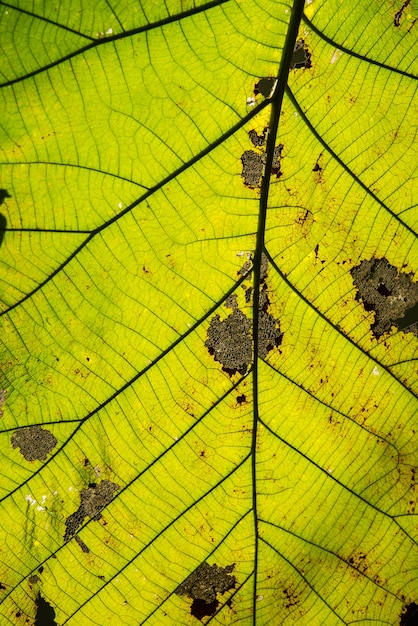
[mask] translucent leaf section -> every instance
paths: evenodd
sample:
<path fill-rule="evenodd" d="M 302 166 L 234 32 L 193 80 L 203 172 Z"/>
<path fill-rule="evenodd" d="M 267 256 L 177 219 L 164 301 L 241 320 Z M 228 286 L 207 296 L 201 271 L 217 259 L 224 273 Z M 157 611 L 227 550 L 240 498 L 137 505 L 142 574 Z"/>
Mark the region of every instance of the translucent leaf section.
<path fill-rule="evenodd" d="M 320 626 L 403 624 L 418 608 L 416 367 L 417 334 L 416 157 L 416 57 L 414 53 L 415 13 L 411 3 L 347 6 L 334 0 L 302 2 L 94 2 L 1 4 L 2 87 L 0 210 L 1 351 L 0 406 L 0 617 L 5 624 L 106 625 L 216 624 Z"/>

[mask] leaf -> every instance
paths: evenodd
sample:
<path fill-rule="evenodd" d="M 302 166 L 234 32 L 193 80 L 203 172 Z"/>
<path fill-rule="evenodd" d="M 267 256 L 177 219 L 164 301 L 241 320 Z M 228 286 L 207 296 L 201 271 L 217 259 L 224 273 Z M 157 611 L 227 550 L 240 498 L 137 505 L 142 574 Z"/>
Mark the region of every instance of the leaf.
<path fill-rule="evenodd" d="M 343 3 L 332 0 L 300 2 L 155 2 L 33 3 L 0 3 L 2 36 L 1 203 L 1 411 L 0 616 L 4 624 L 188 624 L 389 625 L 415 623 L 417 606 L 418 527 L 416 512 L 417 427 L 416 408 L 417 291 L 416 202 L 416 11 L 411 2 Z"/>

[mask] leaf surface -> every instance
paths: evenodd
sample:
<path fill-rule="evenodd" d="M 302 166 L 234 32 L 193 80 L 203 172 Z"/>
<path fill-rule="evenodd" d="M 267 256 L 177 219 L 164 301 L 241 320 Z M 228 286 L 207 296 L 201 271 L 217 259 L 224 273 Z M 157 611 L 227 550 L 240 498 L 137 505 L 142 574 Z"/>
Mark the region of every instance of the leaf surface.
<path fill-rule="evenodd" d="M 417 345 L 416 148 L 416 9 L 410 4 L 323 1 L 263 2 L 104 2 L 30 3 L 0 3 L 2 60 L 1 179 L 1 357 L 0 616 L 4 624 L 106 625 L 171 624 L 403 625 L 418 610 L 416 354 Z"/>

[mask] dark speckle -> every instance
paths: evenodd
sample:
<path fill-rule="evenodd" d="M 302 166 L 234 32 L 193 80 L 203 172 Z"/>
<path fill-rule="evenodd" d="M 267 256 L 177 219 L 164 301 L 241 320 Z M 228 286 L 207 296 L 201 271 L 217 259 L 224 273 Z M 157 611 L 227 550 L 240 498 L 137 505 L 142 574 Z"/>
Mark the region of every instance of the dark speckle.
<path fill-rule="evenodd" d="M 412 0 L 405 0 L 405 1 L 399 11 L 397 11 L 394 17 L 394 24 L 395 28 L 400 26 L 402 16 L 405 9 L 410 5 L 411 1 Z"/>

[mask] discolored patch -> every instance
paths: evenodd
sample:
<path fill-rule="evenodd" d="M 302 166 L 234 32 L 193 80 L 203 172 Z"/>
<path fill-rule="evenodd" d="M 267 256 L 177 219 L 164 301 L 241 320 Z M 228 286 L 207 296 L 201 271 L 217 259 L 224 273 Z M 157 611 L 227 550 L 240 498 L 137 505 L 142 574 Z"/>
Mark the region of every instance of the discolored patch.
<path fill-rule="evenodd" d="M 6 189 L 0 189 L 0 206 L 6 200 L 4 199 L 10 198 L 12 197 Z"/>
<path fill-rule="evenodd" d="M 230 590 L 235 588 L 236 582 L 235 576 L 230 575 L 234 568 L 234 564 L 223 568 L 215 564 L 211 566 L 207 563 L 203 562 L 176 588 L 176 594 L 187 596 L 193 600 L 191 607 L 191 614 L 200 620 L 206 616 L 212 615 L 216 612 L 219 602 L 217 598 L 217 594 L 223 594 Z"/>
<path fill-rule="evenodd" d="M 75 535 L 74 538 L 77 543 L 80 547 L 83 552 L 85 553 L 89 553 L 90 551 L 88 547 L 87 546 L 78 535 Z"/>
<path fill-rule="evenodd" d="M 403 609 L 400 618 L 399 626 L 418 626 L 418 604 L 414 602 L 411 603 L 406 605 Z"/>
<path fill-rule="evenodd" d="M 373 258 L 369 260 L 362 260 L 360 264 L 350 270 L 354 285 L 357 289 L 356 300 L 362 300 L 365 311 L 375 311 L 375 322 L 370 326 L 373 334 L 377 339 L 390 330 L 392 324 L 399 329 L 405 314 L 418 303 L 418 283 L 412 281 L 413 274 L 402 274 L 384 258 L 379 259 Z M 407 329 L 418 336 L 416 318 Z"/>
<path fill-rule="evenodd" d="M 268 261 L 267 256 L 263 253 L 261 258 L 260 273 L 260 282 L 261 286 L 259 298 L 259 311 L 258 334 L 258 354 L 263 360 L 274 347 L 278 347 L 282 343 L 283 335 L 280 329 L 280 323 L 268 310 L 270 303 L 268 296 L 266 280 L 268 273 Z"/>
<path fill-rule="evenodd" d="M 260 187 L 262 178 L 264 171 L 266 158 L 264 153 L 260 154 L 252 150 L 246 150 L 241 157 L 242 167 L 242 171 L 241 175 L 244 180 L 244 184 L 250 188 L 254 189 L 255 188 Z"/>
<path fill-rule="evenodd" d="M 40 593 L 39 593 L 35 601 L 36 607 L 35 626 L 57 626 L 55 619 L 55 611 L 51 605 L 42 597 Z"/>
<path fill-rule="evenodd" d="M 264 77 L 257 82 L 254 87 L 254 94 L 256 97 L 259 93 L 265 98 L 271 97 L 277 79 L 270 77 Z"/>
<path fill-rule="evenodd" d="M 233 313 L 224 320 L 220 321 L 220 316 L 217 314 L 212 318 L 208 330 L 205 345 L 214 359 L 222 364 L 222 369 L 231 376 L 236 373 L 244 374 L 252 361 L 252 340 L 250 332 L 251 326 L 251 320 L 244 315 L 238 308 L 237 298 L 234 294 L 225 301 L 225 305 L 232 309 Z"/>
<path fill-rule="evenodd" d="M 39 426 L 33 426 L 31 427 L 17 430 L 12 434 L 11 441 L 13 448 L 20 448 L 20 451 L 24 458 L 29 461 L 40 460 L 46 460 L 47 456 L 57 444 L 57 440 L 53 434 Z"/>
<path fill-rule="evenodd" d="M 265 145 L 266 140 L 268 132 L 268 127 L 265 127 L 260 135 L 253 129 L 248 132 L 248 135 L 250 140 L 255 147 L 261 147 Z"/>
<path fill-rule="evenodd" d="M 40 582 L 41 579 L 35 574 L 36 575 L 31 575 L 28 580 L 30 584 L 34 585 Z"/>
<path fill-rule="evenodd" d="M 300 38 L 296 42 L 294 50 L 292 56 L 291 60 L 290 69 L 307 69 L 312 67 L 311 56 L 312 56 L 304 40 Z"/>
<path fill-rule="evenodd" d="M 66 529 L 64 535 L 64 542 L 68 541 L 76 535 L 77 531 L 84 522 L 85 518 L 89 517 L 94 520 L 99 520 L 101 517 L 101 511 L 113 498 L 116 491 L 120 489 L 120 486 L 108 480 L 103 480 L 98 485 L 94 484 L 90 485 L 87 489 L 83 488 L 80 493 L 80 505 L 78 509 L 68 517 L 65 523 Z M 83 545 L 88 549 L 79 538 L 78 543 L 83 550 Z"/>
<path fill-rule="evenodd" d="M 283 148 L 283 144 L 280 144 L 274 148 L 273 155 L 272 165 L 271 170 L 271 174 L 276 176 L 278 178 L 282 175 L 281 168 L 281 156 Z"/>
<path fill-rule="evenodd" d="M 3 389 L 4 390 L 0 390 L 0 419 L 3 415 L 3 411 L 2 408 L 4 404 L 6 397 L 7 391 Z"/>

